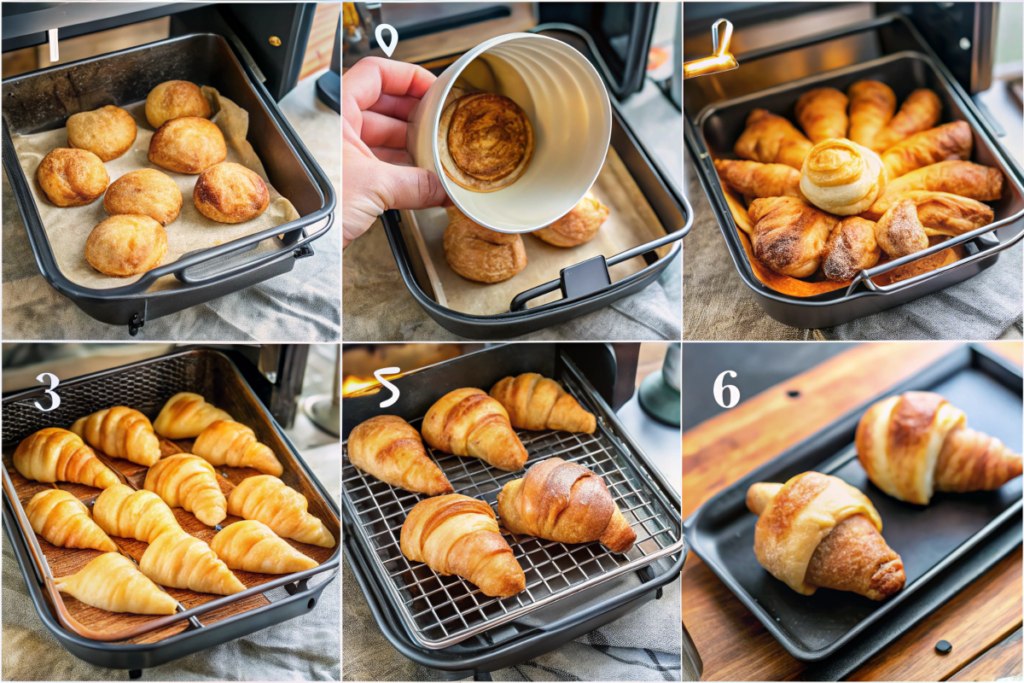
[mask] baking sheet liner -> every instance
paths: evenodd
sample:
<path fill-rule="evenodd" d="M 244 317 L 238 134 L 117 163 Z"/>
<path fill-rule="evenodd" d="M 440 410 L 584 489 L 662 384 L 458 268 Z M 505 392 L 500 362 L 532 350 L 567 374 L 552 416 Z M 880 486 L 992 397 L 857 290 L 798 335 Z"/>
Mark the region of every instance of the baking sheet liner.
<path fill-rule="evenodd" d="M 211 87 L 203 86 L 202 91 L 210 102 L 214 123 L 221 129 L 227 143 L 227 161 L 241 164 L 258 173 L 267 185 L 270 198 L 268 209 L 258 218 L 239 224 L 224 224 L 213 221 L 199 212 L 192 199 L 194 186 L 199 176 L 176 173 L 152 164 L 148 159 L 149 142 L 155 131 L 146 120 L 143 101 L 123 107 L 136 120 L 137 136 L 131 149 L 124 155 L 105 164 L 111 183 L 131 171 L 147 168 L 158 170 L 175 181 L 183 195 L 182 209 L 178 218 L 167 226 L 168 250 L 160 265 L 171 263 L 190 252 L 206 249 L 298 219 L 300 215 L 290 201 L 279 194 L 269 181 L 262 163 L 247 140 L 249 113 Z M 36 180 L 37 169 L 45 155 L 55 148 L 68 147 L 66 127 L 35 134 L 11 136 L 23 170 L 29 182 L 42 223 L 61 273 L 77 285 L 97 289 L 108 289 L 130 284 L 142 277 L 117 278 L 104 275 L 91 267 L 84 255 L 85 244 L 94 227 L 109 216 L 103 208 L 103 196 L 87 206 L 60 208 L 50 202 Z M 172 274 L 156 281 L 147 291 L 157 291 L 173 288 L 181 284 Z M 276 248 L 268 239 L 253 249 L 254 253 L 268 252 Z"/>
<path fill-rule="evenodd" d="M 414 237 L 439 304 L 463 313 L 478 315 L 490 315 L 509 312 L 511 302 L 516 295 L 531 288 L 559 278 L 562 269 L 600 255 L 608 257 L 665 235 L 664 228 L 614 149 L 609 148 L 605 162 L 592 189 L 594 196 L 610 209 L 610 214 L 594 239 L 585 244 L 570 248 L 555 247 L 528 233 L 522 235 L 527 256 L 527 267 L 507 281 L 491 284 L 477 283 L 461 277 L 451 269 L 444 256 L 443 236 L 448 224 L 447 211 L 441 208 L 402 212 L 403 219 L 411 222 Z M 609 268 L 613 283 L 641 270 L 648 264 L 639 256 Z M 529 302 L 529 308 L 561 299 L 561 292 L 557 290 Z M 662 257 L 671 247 L 662 247 L 656 251 Z"/>

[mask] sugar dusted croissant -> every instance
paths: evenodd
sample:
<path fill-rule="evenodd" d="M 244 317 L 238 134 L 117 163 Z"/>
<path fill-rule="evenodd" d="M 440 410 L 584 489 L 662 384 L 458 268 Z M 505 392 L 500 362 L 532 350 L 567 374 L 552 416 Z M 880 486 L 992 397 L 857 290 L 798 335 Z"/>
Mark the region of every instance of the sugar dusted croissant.
<path fill-rule="evenodd" d="M 155 493 L 171 507 L 180 507 L 194 514 L 202 523 L 212 527 L 220 523 L 226 516 L 227 502 L 218 482 L 216 473 L 210 464 L 197 456 L 183 453 L 164 458 L 148 470 L 145 480 L 144 488 Z"/>
<path fill-rule="evenodd" d="M 66 548 L 88 548 L 111 552 L 116 552 L 118 548 L 89 515 L 88 508 L 70 493 L 57 489 L 50 489 L 37 493 L 24 508 L 33 530 L 53 545 Z"/>
<path fill-rule="evenodd" d="M 810 140 L 815 144 L 830 139 L 846 137 L 849 124 L 847 113 L 848 97 L 835 88 L 818 88 L 805 93 L 797 102 L 795 112 L 797 120 Z"/>
<path fill-rule="evenodd" d="M 500 402 L 507 411 L 512 427 L 537 431 L 547 429 L 592 434 L 596 428 L 596 418 L 587 411 L 555 381 L 534 373 L 526 373 L 515 377 L 502 378 L 490 391 L 490 396 Z"/>
<path fill-rule="evenodd" d="M 523 468 L 528 457 L 527 451 L 519 440 L 512 427 L 506 410 L 501 403 L 477 388 L 462 388 L 448 393 L 431 406 L 423 420 L 422 433 L 425 440 L 432 448 L 456 455 L 481 458 L 493 466 L 506 471 L 513 471 Z"/>
<path fill-rule="evenodd" d="M 851 216 L 841 221 L 832 231 L 826 243 L 823 253 L 822 270 L 827 279 L 835 281 L 850 280 L 861 271 L 872 267 L 878 263 L 881 255 L 881 250 L 877 242 L 874 223 L 856 216 Z"/>
<path fill-rule="evenodd" d="M 229 595 L 244 591 L 245 587 L 211 549 L 207 544 L 183 531 L 160 534 L 148 547 L 138 565 L 144 574 L 159 585 L 220 595 Z"/>
<path fill-rule="evenodd" d="M 113 612 L 149 615 L 173 615 L 176 611 L 177 603 L 174 598 L 162 591 L 136 567 L 132 561 L 114 552 L 108 552 L 90 561 L 85 567 L 75 574 L 55 579 L 57 589 L 88 605 Z"/>
<path fill-rule="evenodd" d="M 792 478 L 784 484 L 759 483 L 752 485 L 747 494 L 747 507 L 759 517 L 755 531 L 754 551 L 760 564 L 774 576 L 802 595 L 812 595 L 819 587 L 854 592 L 874 600 L 883 600 L 903 588 L 906 579 L 901 558 L 886 543 L 881 534 L 882 522 L 875 508 L 863 493 L 835 477 L 815 472 L 806 472 Z"/>
<path fill-rule="evenodd" d="M 507 482 L 498 496 L 498 513 L 504 528 L 514 534 L 523 534 L 564 543 L 580 543 L 599 541 L 615 552 L 627 552 L 632 546 L 637 536 L 618 508 L 601 477 L 582 466 L 554 457 L 531 466 L 524 477 Z"/>
<path fill-rule="evenodd" d="M 279 476 L 283 473 L 283 468 L 272 449 L 256 440 L 253 429 L 233 421 L 216 420 L 204 429 L 195 440 L 192 450 L 193 454 L 201 457 L 214 466 L 249 467 L 264 473 Z"/>
<path fill-rule="evenodd" d="M 886 150 L 881 156 L 890 181 L 917 169 L 939 162 L 953 160 L 970 160 L 973 144 L 973 135 L 969 124 L 964 121 L 956 121 L 917 133 Z"/>
<path fill-rule="evenodd" d="M 799 185 L 802 194 L 808 202 L 827 212 L 842 216 L 856 215 L 868 209 L 881 194 L 886 185 L 886 174 L 880 157 L 869 149 L 847 139 L 831 139 L 815 145 L 806 156 Z"/>
<path fill-rule="evenodd" d="M 330 548 L 336 545 L 334 537 L 321 520 L 308 513 L 308 502 L 304 496 L 286 485 L 281 480 L 269 475 L 246 477 L 232 492 L 228 500 L 228 510 L 231 515 L 262 522 L 278 535 L 304 543 Z"/>
<path fill-rule="evenodd" d="M 511 549 L 500 533 L 494 512 L 487 503 L 458 493 L 429 498 L 420 502 L 411 510 L 402 527 L 400 538 L 400 545 L 403 555 L 412 562 L 423 562 L 442 576 L 457 575 L 476 585 L 485 595 L 493 597 L 509 597 L 525 590 L 525 576 Z"/>
<path fill-rule="evenodd" d="M 790 197 L 754 199 L 749 208 L 749 216 L 754 225 L 751 241 L 756 258 L 776 272 L 796 278 L 809 277 L 818 269 L 826 242 L 832 230 L 839 222 L 838 218 L 815 208 L 799 199 Z"/>
<path fill-rule="evenodd" d="M 984 226 L 992 222 L 994 214 L 990 208 L 980 202 L 951 194 L 925 191 L 915 191 L 902 194 L 899 201 L 890 207 L 875 225 L 876 238 L 884 251 L 893 259 L 920 251 L 929 246 L 929 237 L 942 236 L 956 236 Z"/>
<path fill-rule="evenodd" d="M 1000 199 L 1002 194 L 1003 176 L 1000 170 L 980 165 L 967 161 L 947 161 L 937 163 L 915 170 L 887 183 L 884 192 L 870 208 L 870 213 L 877 215 L 883 214 L 907 192 L 918 190 L 949 193 L 964 197 L 981 201 L 994 201 Z"/>
<path fill-rule="evenodd" d="M 573 247 L 591 241 L 597 234 L 601 226 L 607 219 L 610 213 L 609 208 L 601 203 L 590 191 L 568 213 L 550 225 L 533 232 L 533 235 L 554 246 L 561 247 Z"/>
<path fill-rule="evenodd" d="M 369 419 L 354 428 L 350 434 L 348 442 L 348 457 L 355 467 L 388 484 L 413 492 L 434 496 L 455 491 L 441 470 L 427 454 L 418 431 L 402 418 L 391 415 L 380 415 Z"/>
<path fill-rule="evenodd" d="M 71 431 L 80 436 L 93 447 L 98 449 L 110 457 L 126 459 L 134 463 L 149 467 L 157 461 L 161 454 L 159 441 L 148 418 L 140 412 L 124 406 L 115 406 L 79 419 L 72 425 Z"/>
<path fill-rule="evenodd" d="M 196 437 L 212 423 L 218 420 L 229 421 L 233 418 L 226 412 L 217 408 L 206 402 L 202 395 L 186 392 L 182 392 L 171 397 L 161 410 L 154 424 L 155 431 L 162 436 L 169 439 L 183 439 Z"/>
<path fill-rule="evenodd" d="M 128 486 L 119 484 L 105 490 L 96 500 L 93 506 L 93 515 L 96 522 L 102 529 L 112 536 L 135 539 L 149 544 L 158 536 L 169 531 L 182 531 L 171 508 L 156 494 L 147 490 L 135 491 Z"/>
<path fill-rule="evenodd" d="M 964 492 L 994 490 L 1022 474 L 1022 457 L 1009 449 L 998 439 L 968 428 L 965 414 L 940 395 L 932 392 L 909 392 L 877 402 L 871 406 L 860 421 L 856 435 L 856 447 L 860 461 L 872 482 L 888 494 L 900 500 L 927 506 L 935 491 Z"/>
<path fill-rule="evenodd" d="M 937 95 L 930 89 L 924 88 L 913 91 L 903 103 L 894 117 L 877 133 L 868 146 L 875 151 L 881 153 L 915 134 L 929 129 L 936 125 L 940 118 L 942 105 Z"/>
<path fill-rule="evenodd" d="M 889 86 L 878 81 L 864 80 L 852 84 L 847 92 L 849 99 L 849 139 L 863 146 L 870 148 L 875 137 L 892 119 L 896 110 L 896 96 Z"/>
<path fill-rule="evenodd" d="M 50 427 L 35 432 L 20 443 L 13 456 L 14 465 L 18 472 L 27 479 L 47 483 L 62 481 L 100 488 L 107 488 L 121 482 L 116 474 L 105 466 L 79 436 L 67 430 Z"/>
<path fill-rule="evenodd" d="M 754 109 L 749 115 L 746 122 L 746 128 L 734 146 L 734 152 L 741 158 L 764 163 L 776 163 L 785 164 L 799 170 L 803 166 L 803 161 L 813 144 L 785 118 L 771 113 L 763 109 Z"/>
<path fill-rule="evenodd" d="M 924 250 L 929 246 L 928 236 L 918 216 L 916 207 L 912 201 L 908 199 L 899 202 L 890 208 L 879 220 L 875 226 L 875 233 L 877 241 L 886 254 L 894 259 Z"/>
<path fill-rule="evenodd" d="M 739 193 L 756 198 L 785 196 L 802 197 L 799 187 L 801 174 L 798 170 L 784 164 L 768 164 L 752 161 L 715 159 L 714 164 L 722 181 Z"/>
<path fill-rule="evenodd" d="M 319 566 L 317 562 L 301 553 L 275 534 L 270 528 L 258 521 L 252 520 L 245 520 L 230 524 L 217 533 L 210 543 L 210 547 L 229 568 L 265 574 L 287 574 L 301 571 Z"/>

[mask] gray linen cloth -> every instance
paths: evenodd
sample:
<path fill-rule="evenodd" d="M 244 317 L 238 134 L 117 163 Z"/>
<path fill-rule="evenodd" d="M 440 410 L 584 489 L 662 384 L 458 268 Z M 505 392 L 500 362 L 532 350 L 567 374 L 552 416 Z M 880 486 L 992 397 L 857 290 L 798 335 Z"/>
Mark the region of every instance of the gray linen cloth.
<path fill-rule="evenodd" d="M 5 171 L 2 186 L 3 299 L 4 339 L 77 339 L 225 341 L 256 341 L 287 340 L 297 342 L 340 341 L 340 303 L 339 299 L 340 223 L 311 245 L 316 255 L 297 261 L 290 272 L 241 291 L 147 322 L 136 337 L 130 337 L 126 326 L 107 325 L 90 317 L 47 283 L 38 270 Z M 316 98 L 314 85 L 319 73 L 304 79 L 279 103 L 283 113 L 340 194 L 340 117 Z"/>

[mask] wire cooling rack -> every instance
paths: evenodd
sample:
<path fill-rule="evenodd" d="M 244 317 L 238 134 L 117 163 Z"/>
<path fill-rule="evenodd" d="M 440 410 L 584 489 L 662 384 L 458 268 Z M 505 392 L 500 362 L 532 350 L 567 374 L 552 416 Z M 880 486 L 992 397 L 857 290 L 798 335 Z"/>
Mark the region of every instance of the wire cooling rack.
<path fill-rule="evenodd" d="M 442 577 L 425 564 L 407 560 L 400 550 L 400 530 L 413 505 L 427 497 L 387 485 L 355 468 L 347 458 L 347 441 L 343 443 L 342 493 L 355 512 L 354 528 L 368 549 L 413 636 L 424 648 L 440 650 L 590 587 L 644 567 L 682 549 L 682 535 L 678 511 L 671 511 L 664 496 L 653 494 L 653 484 L 628 454 L 628 448 L 608 430 L 608 425 L 599 419 L 597 431 L 592 435 L 555 431 L 533 432 L 522 430 L 516 431 L 530 455 L 525 468 L 555 456 L 581 465 L 600 475 L 623 514 L 638 536 L 631 551 L 616 554 L 598 542 L 570 545 L 501 531 L 526 575 L 526 590 L 506 599 L 486 597 L 476 586 L 457 576 Z M 508 481 L 525 476 L 525 470 L 503 472 L 476 458 L 453 456 L 424 446 L 458 493 L 486 501 L 497 511 L 497 495 Z M 593 412 L 592 402 L 585 398 L 586 391 L 564 380 L 566 390 Z M 419 430 L 422 418 L 410 422 Z"/>

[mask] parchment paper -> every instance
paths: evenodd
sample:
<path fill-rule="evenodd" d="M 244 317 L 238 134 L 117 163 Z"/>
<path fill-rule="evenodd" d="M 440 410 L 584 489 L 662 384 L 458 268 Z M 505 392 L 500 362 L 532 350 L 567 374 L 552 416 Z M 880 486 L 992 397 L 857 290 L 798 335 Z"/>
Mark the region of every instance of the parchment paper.
<path fill-rule="evenodd" d="M 188 252 L 210 248 L 232 240 L 295 220 L 300 217 L 294 206 L 271 185 L 261 162 L 247 139 L 248 113 L 210 87 L 205 86 L 201 89 L 210 102 L 214 123 L 221 129 L 227 143 L 227 161 L 242 164 L 260 175 L 268 187 L 270 202 L 267 210 L 257 218 L 241 224 L 222 224 L 207 218 L 196 209 L 192 198 L 194 186 L 199 176 L 176 173 L 152 164 L 148 159 L 149 142 L 155 131 L 146 120 L 143 101 L 123 107 L 134 118 L 137 126 L 137 137 L 131 149 L 126 154 L 105 164 L 111 183 L 128 172 L 149 167 L 164 173 L 175 181 L 183 195 L 182 209 L 178 218 L 167 226 L 168 251 L 160 265 L 172 263 Z M 33 193 L 41 219 L 59 268 L 65 277 L 78 285 L 98 289 L 114 288 L 135 282 L 141 275 L 125 278 L 106 276 L 92 268 L 84 256 L 85 243 L 94 227 L 109 216 L 103 208 L 103 196 L 87 206 L 60 208 L 51 203 L 36 182 L 36 171 L 44 156 L 55 148 L 68 147 L 66 128 L 40 133 L 13 137 L 12 141 Z M 180 283 L 169 274 L 153 284 L 149 291 L 172 288 Z M 254 253 L 273 250 L 273 244 L 261 243 Z"/>
<path fill-rule="evenodd" d="M 402 212 L 410 220 L 415 239 L 439 303 L 454 310 L 468 314 L 491 315 L 509 311 L 512 299 L 521 292 L 558 278 L 561 269 L 599 255 L 611 256 L 664 235 L 664 228 L 614 149 L 609 148 L 605 162 L 592 190 L 597 199 L 611 209 L 609 216 L 593 240 L 585 244 L 570 248 L 555 247 L 530 234 L 522 234 L 527 256 L 527 266 L 510 280 L 492 284 L 477 283 L 463 278 L 453 271 L 444 257 L 443 234 L 449 222 L 444 208 Z M 647 263 L 639 256 L 609 268 L 613 283 L 643 269 Z M 561 298 L 561 292 L 557 290 L 530 302 L 529 308 Z M 658 251 L 662 256 L 670 247 L 665 247 Z"/>

